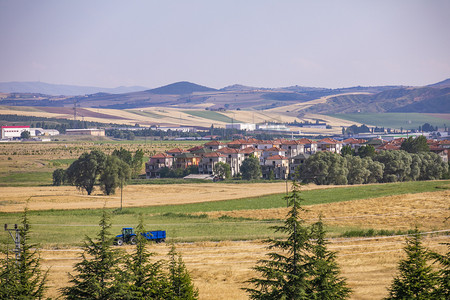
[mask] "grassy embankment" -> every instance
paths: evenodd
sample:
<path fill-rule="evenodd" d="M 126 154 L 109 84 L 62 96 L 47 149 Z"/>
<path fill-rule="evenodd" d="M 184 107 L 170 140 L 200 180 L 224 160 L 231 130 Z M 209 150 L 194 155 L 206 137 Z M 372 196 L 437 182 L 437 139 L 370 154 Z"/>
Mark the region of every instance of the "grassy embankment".
<path fill-rule="evenodd" d="M 170 241 L 206 241 L 258 239 L 277 236 L 270 227 L 282 223 L 281 219 L 273 219 L 259 220 L 253 217 L 237 218 L 226 216 L 218 218 L 207 217 L 206 212 L 221 212 L 247 210 L 261 210 L 286 207 L 286 201 L 283 193 L 265 196 L 250 198 L 180 205 L 126 208 L 119 212 L 115 212 L 112 219 L 113 227 L 112 232 L 118 235 L 122 226 L 135 226 L 138 214 L 142 213 L 145 218 L 146 226 L 149 230 L 166 229 Z M 97 226 L 102 210 L 88 209 L 63 210 L 29 211 L 30 221 L 33 226 L 32 235 L 33 242 L 38 242 L 42 245 L 56 246 L 79 245 L 87 234 L 93 238 L 98 230 Z M 303 205 L 317 205 L 403 194 L 420 193 L 442 191 L 449 189 L 450 181 L 427 181 L 423 182 L 408 182 L 392 184 L 382 184 L 303 191 L 302 195 L 304 199 Z M 354 230 L 353 226 L 347 224 L 340 226 L 329 226 L 327 230 L 331 236 L 340 235 L 347 231 Z M 20 213 L 0 213 L 0 217 L 3 222 L 11 224 L 20 222 Z M 4 244 L 10 238 L 5 235 L 1 235 L 0 242 Z M 370 222 L 361 228 L 371 230 Z M 442 228 L 435 229 L 445 229 L 445 223 Z M 387 230 L 392 228 L 383 228 Z"/>

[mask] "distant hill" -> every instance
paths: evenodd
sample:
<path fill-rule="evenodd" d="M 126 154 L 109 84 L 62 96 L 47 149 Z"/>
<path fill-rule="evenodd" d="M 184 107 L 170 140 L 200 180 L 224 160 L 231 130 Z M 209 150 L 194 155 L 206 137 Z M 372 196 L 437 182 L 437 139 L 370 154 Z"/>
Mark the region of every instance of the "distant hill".
<path fill-rule="evenodd" d="M 291 114 L 307 112 L 325 114 L 354 113 L 365 112 L 369 113 L 392 112 L 445 113 L 450 113 L 450 79 L 443 81 L 432 85 L 420 87 L 394 86 L 374 86 L 364 87 L 360 86 L 336 89 L 296 86 L 277 88 L 257 88 L 239 85 L 233 85 L 219 90 L 189 82 L 179 82 L 156 88 L 116 94 L 109 92 L 98 91 L 94 93 L 81 92 L 73 87 L 72 91 L 68 90 L 68 86 L 51 85 L 54 90 L 43 93 L 17 93 L 1 96 L 0 105 L 11 106 L 54 106 L 73 107 L 74 103 L 81 107 L 121 109 L 152 107 L 174 107 L 186 109 L 237 110 L 263 110 L 286 107 L 285 113 Z M 40 83 L 30 83 L 30 86 L 36 88 L 39 84 L 43 89 L 48 84 Z M 59 97 L 60 94 L 76 94 L 76 96 Z M 20 83 L 23 91 L 27 83 Z M 0 92 L 4 92 L 3 87 L 0 83 Z M 65 88 L 64 90 L 55 90 L 56 87 Z M 321 101 L 308 102 L 322 98 Z"/>
<path fill-rule="evenodd" d="M 145 91 L 153 94 L 166 95 L 184 95 L 191 94 L 195 92 L 207 92 L 218 91 L 215 89 L 211 88 L 192 83 L 184 81 L 183 82 L 179 82 L 171 84 L 161 87 Z"/>
<path fill-rule="evenodd" d="M 441 88 L 446 87 L 450 87 L 450 78 L 445 80 L 434 84 L 428 85 L 430 87 L 437 87 Z"/>
<path fill-rule="evenodd" d="M 84 86 L 67 85 L 57 84 L 52 84 L 41 82 L 0 82 L 0 92 L 5 93 L 36 93 L 50 95 L 61 95 L 70 96 L 90 94 L 100 93 L 104 93 L 117 94 L 141 91 L 148 89 L 148 88 L 139 86 L 135 86 L 127 87 L 123 86 L 114 88 L 107 88 Z"/>
<path fill-rule="evenodd" d="M 306 110 L 308 112 L 329 114 L 350 113 L 370 113 L 393 112 L 407 112 L 430 113 L 450 113 L 450 87 L 439 88 L 441 87 L 432 87 L 413 87 L 393 89 L 373 94 L 357 94 L 343 95 L 329 98 L 326 103 L 319 104 L 311 107 Z"/>

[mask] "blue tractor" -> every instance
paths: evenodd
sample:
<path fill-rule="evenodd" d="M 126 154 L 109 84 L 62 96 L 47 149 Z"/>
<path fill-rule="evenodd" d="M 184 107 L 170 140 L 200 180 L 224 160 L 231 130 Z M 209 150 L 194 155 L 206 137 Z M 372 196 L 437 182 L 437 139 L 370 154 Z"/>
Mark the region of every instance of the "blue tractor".
<path fill-rule="evenodd" d="M 133 228 L 131 227 L 124 227 L 126 228 L 122 228 L 122 234 L 116 236 L 114 242 L 115 245 L 121 246 L 125 243 L 131 244 L 134 245 L 137 243 L 137 238 Z M 156 231 L 150 231 L 140 234 L 143 236 L 148 240 L 150 241 L 154 241 L 157 243 L 165 242 L 166 236 L 166 231 L 163 231 L 160 230 Z"/>

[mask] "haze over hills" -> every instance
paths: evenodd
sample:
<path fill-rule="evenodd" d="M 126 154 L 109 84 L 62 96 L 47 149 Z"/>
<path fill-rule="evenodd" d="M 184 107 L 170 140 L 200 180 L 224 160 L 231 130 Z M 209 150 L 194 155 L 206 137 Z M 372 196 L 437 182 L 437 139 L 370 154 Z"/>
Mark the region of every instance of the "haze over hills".
<path fill-rule="evenodd" d="M 117 94 L 102 92 L 79 96 L 57 98 L 43 95 L 45 90 L 39 90 L 39 86 L 46 87 L 44 83 L 23 83 L 23 88 L 28 84 L 41 94 L 27 94 L 11 97 L 7 96 L 0 100 L 0 105 L 47 106 L 71 107 L 76 103 L 81 107 L 123 109 L 153 107 L 171 107 L 185 109 L 206 109 L 213 110 L 217 109 L 236 110 L 264 110 L 287 107 L 285 113 L 298 113 L 302 111 L 312 113 L 329 114 L 371 112 L 410 112 L 433 113 L 450 113 L 450 78 L 438 83 L 422 87 L 391 86 L 355 87 L 336 89 L 296 86 L 277 88 L 258 88 L 239 85 L 233 85 L 219 90 L 184 81 L 171 84 L 158 88 L 141 90 Z M 0 92 L 5 91 L 8 83 L 0 84 Z M 319 99 L 326 99 L 322 101 L 315 101 Z M 75 86 L 72 91 L 77 91 Z"/>
<path fill-rule="evenodd" d="M 0 92 L 5 93 L 36 93 L 50 95 L 58 95 L 73 96 L 98 93 L 102 92 L 105 93 L 117 94 L 133 92 L 146 90 L 149 88 L 138 86 L 132 86 L 128 87 L 122 86 L 114 88 L 106 88 L 86 86 L 65 85 L 61 84 L 52 84 L 41 82 L 0 82 Z"/>

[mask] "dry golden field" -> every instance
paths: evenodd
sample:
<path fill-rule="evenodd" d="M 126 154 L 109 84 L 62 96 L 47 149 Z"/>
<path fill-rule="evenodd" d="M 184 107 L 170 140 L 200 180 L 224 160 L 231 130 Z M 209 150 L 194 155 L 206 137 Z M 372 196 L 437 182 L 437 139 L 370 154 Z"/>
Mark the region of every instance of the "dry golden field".
<path fill-rule="evenodd" d="M 268 251 L 263 243 L 256 241 L 242 241 L 240 242 L 203 242 L 188 244 L 176 244 L 177 249 L 182 255 L 196 286 L 199 290 L 200 299 L 209 300 L 248 299 L 247 295 L 241 288 L 247 287 L 246 280 L 256 275 L 252 269 L 256 264 L 258 260 L 264 258 Z M 373 238 L 331 239 L 329 249 L 338 252 L 337 260 L 342 270 L 342 275 L 347 278 L 347 282 L 353 290 L 351 298 L 356 300 L 381 299 L 387 295 L 387 288 L 395 275 L 398 262 L 403 256 L 404 237 L 399 237 Z M 68 278 L 68 272 L 72 272 L 72 266 L 78 261 L 82 249 L 76 248 L 69 249 L 42 249 L 41 255 L 44 268 L 50 268 L 49 287 L 48 296 L 54 297 L 58 295 L 58 289 L 66 285 Z M 448 236 L 429 236 L 424 239 L 424 245 L 430 249 L 442 253 L 447 249 L 439 243 L 448 242 Z M 149 248 L 156 254 L 153 259 L 167 259 L 168 245 L 152 244 Z M 132 251 L 132 247 L 125 246 L 126 251 Z"/>
<path fill-rule="evenodd" d="M 325 223 L 332 226 L 352 226 L 356 228 L 369 225 L 375 229 L 411 229 L 417 224 L 421 230 L 430 231 L 440 228 L 449 228 L 444 219 L 449 216 L 450 191 L 445 190 L 431 193 L 401 195 L 310 206 L 305 206 L 306 212 L 301 215 L 308 222 L 315 220 L 320 212 L 323 216 Z M 176 248 L 180 251 L 200 293 L 200 299 L 247 299 L 247 295 L 241 288 L 246 287 L 245 281 L 255 274 L 252 268 L 268 251 L 261 241 L 214 242 L 178 243 Z M 354 292 L 351 299 L 382 299 L 386 295 L 386 290 L 395 274 L 398 260 L 403 257 L 403 237 L 379 237 L 375 238 L 339 238 L 331 239 L 329 249 L 338 252 L 338 261 L 342 269 L 342 275 L 346 277 Z M 146 201 L 145 195 L 150 192 L 157 193 L 169 188 L 166 199 L 173 204 L 200 201 L 220 200 L 218 198 L 198 197 L 204 194 L 218 194 L 222 197 L 234 198 L 270 192 L 284 192 L 284 183 L 271 184 L 237 185 L 232 186 L 205 184 L 195 186 L 179 185 L 160 187 L 129 186 L 126 192 L 130 202 L 135 201 L 133 205 L 146 205 L 159 204 Z M 13 188 L 0 188 L 1 195 L 17 196 L 16 201 L 21 202 L 31 194 L 35 194 L 30 203 L 30 209 L 51 208 L 98 207 L 104 203 L 103 196 L 97 195 L 88 197 L 82 195 L 73 188 L 63 187 L 37 187 L 22 190 Z M 41 251 L 43 266 L 50 268 L 50 288 L 47 296 L 54 297 L 58 295 L 58 289 L 66 285 L 68 278 L 67 274 L 79 259 L 81 248 L 54 249 L 45 248 Z M 288 210 L 282 209 L 251 210 L 227 212 L 207 212 L 211 218 L 227 215 L 235 217 L 270 218 L 283 218 Z M 449 235 L 430 235 L 425 238 L 424 245 L 433 250 L 444 253 L 446 248 L 439 243 L 448 241 Z M 156 253 L 155 259 L 167 259 L 168 245 L 149 244 L 150 250 Z M 1 208 L 7 211 L 15 211 L 23 208 L 23 204 L 10 203 Z M 125 246 L 126 251 L 132 251 L 132 247 Z M 180 194 L 186 199 L 181 201 Z"/>

